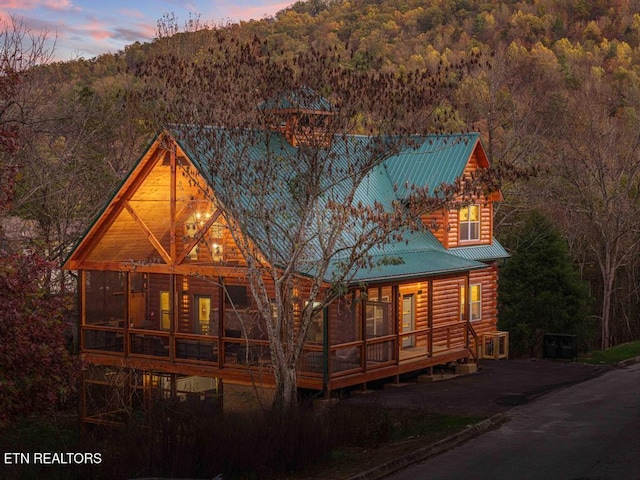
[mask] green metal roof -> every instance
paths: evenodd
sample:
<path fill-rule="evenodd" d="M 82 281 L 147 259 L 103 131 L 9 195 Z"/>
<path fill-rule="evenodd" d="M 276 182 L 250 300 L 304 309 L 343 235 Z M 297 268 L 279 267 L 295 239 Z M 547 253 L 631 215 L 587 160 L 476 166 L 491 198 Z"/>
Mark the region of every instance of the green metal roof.
<path fill-rule="evenodd" d="M 392 202 L 402 199 L 409 193 L 405 185 L 429 185 L 432 191 L 443 183 L 451 183 L 462 174 L 480 136 L 475 134 L 437 135 L 415 138 L 397 154 L 390 156 L 372 169 L 358 187 L 353 200 L 354 204 L 371 205 L 377 202 L 391 209 Z M 378 281 L 383 279 L 416 277 L 466 271 L 485 267 L 479 260 L 491 257 L 502 258 L 506 252 L 496 245 L 492 250 L 462 249 L 456 254 L 448 253 L 427 228 L 416 232 L 403 232 L 403 241 L 375 247 L 371 250 L 371 264 L 378 265 L 371 269 L 362 268 L 353 274 L 353 281 Z M 246 142 L 242 134 L 227 132 L 222 128 L 204 127 L 203 134 L 218 135 L 217 145 L 227 134 L 230 138 L 225 145 L 228 161 L 243 160 L 239 168 L 250 169 L 261 164 L 268 155 L 295 158 L 299 153 L 298 148 L 291 146 L 280 134 L 273 132 L 246 132 Z M 345 171 L 358 162 L 359 155 L 366 155 L 385 139 L 353 135 L 334 137 L 330 147 L 319 153 L 331 157 Z M 292 249 L 286 234 L 298 220 L 287 211 L 277 229 L 283 233 L 279 236 L 269 235 L 269 245 L 265 246 L 266 232 L 260 222 L 248 226 L 248 235 L 260 246 L 271 250 L 263 252 L 271 259 L 286 263 Z M 222 188 L 221 179 L 212 177 L 207 167 L 207 158 L 216 154 L 204 140 L 190 145 L 181 139 L 185 127 L 176 127 L 172 133 L 185 152 L 214 189 Z M 284 168 L 276 180 L 281 185 L 270 185 L 269 194 L 274 205 L 289 204 L 289 183 L 294 173 Z M 300 273 L 314 275 L 315 261 L 322 253 L 311 244 L 306 256 L 307 260 Z M 325 278 L 328 282 L 339 268 L 341 258 L 335 258 Z M 318 182 L 329 182 L 340 197 L 341 183 L 332 178 L 319 178 Z M 343 245 L 348 245 L 359 232 L 353 231 L 344 233 Z M 250 206 L 252 199 L 248 194 L 243 201 Z"/>
<path fill-rule="evenodd" d="M 498 241 L 494 238 L 491 240 L 493 241 L 492 245 L 484 245 L 450 248 L 448 252 L 466 259 L 472 260 L 485 261 L 504 259 L 510 257 L 508 253 Z"/>
<path fill-rule="evenodd" d="M 390 157 L 384 161 L 384 165 L 389 175 L 390 181 L 398 186 L 398 196 L 402 198 L 407 196 L 409 192 L 406 187 L 411 185 L 428 186 L 431 192 L 443 184 L 451 184 L 462 174 L 472 153 L 479 139 L 479 133 L 470 133 L 468 134 L 436 135 L 414 138 L 415 146 L 409 146 L 405 148 L 398 154 Z"/>
<path fill-rule="evenodd" d="M 408 193 L 404 185 L 429 185 L 432 189 L 443 183 L 451 183 L 462 173 L 479 139 L 479 134 L 416 136 L 412 145 L 404 147 L 399 154 L 390 156 L 373 168 L 357 188 L 353 202 L 365 205 L 381 204 L 386 208 L 392 209 L 392 202 L 403 199 Z M 483 260 L 507 257 L 506 253 L 499 243 L 484 247 L 463 247 L 447 252 L 427 228 L 416 232 L 403 232 L 403 241 L 377 246 L 371 250 L 373 269 L 363 268 L 354 273 L 353 281 L 375 281 L 393 278 L 406 278 L 464 271 L 484 267 L 478 260 Z M 255 131 L 231 132 L 220 127 L 172 126 L 170 132 L 202 176 L 207 180 L 215 192 L 224 187 L 223 179 L 217 177 L 208 167 L 210 157 L 223 154 L 233 168 L 246 171 L 262 166 L 267 156 L 276 156 L 295 160 L 300 153 L 299 149 L 290 145 L 280 133 Z M 278 217 L 279 222 L 268 235 L 258 219 L 248 227 L 247 233 L 260 248 L 270 248 L 264 254 L 273 261 L 279 259 L 286 264 L 293 246 L 288 234 L 300 221 L 293 208 Z M 382 142 L 393 144 L 393 139 L 349 135 L 335 137 L 329 148 L 318 153 L 331 157 L 335 169 L 347 172 L 353 168 Z M 295 175 L 304 174 L 294 162 L 297 172 L 285 167 L 276 174 L 275 185 L 269 185 L 268 194 L 274 205 L 287 205 L 292 203 L 290 184 Z M 301 266 L 303 274 L 313 274 L 314 262 L 321 254 L 321 249 L 311 243 Z M 350 176 L 345 175 L 344 184 L 329 175 L 317 180 L 335 188 L 334 200 L 349 191 L 346 185 Z M 342 246 L 348 245 L 359 232 L 351 231 L 344 233 Z M 340 259 L 335 257 L 326 278 L 328 281 L 339 266 Z M 255 200 L 248 192 L 242 200 L 249 209 Z"/>
<path fill-rule="evenodd" d="M 371 249 L 371 260 L 372 268 L 361 268 L 356 272 L 351 282 L 371 282 L 394 278 L 411 278 L 457 272 L 462 272 L 485 267 L 485 265 L 477 261 L 450 254 L 428 230 L 424 229 L 416 232 L 406 232 L 403 236 L 403 241 L 391 243 Z M 325 280 L 330 281 L 340 259 L 337 259 L 328 271 Z"/>
<path fill-rule="evenodd" d="M 367 269 L 359 269 L 350 282 L 377 282 L 394 279 L 406 279 L 415 278 L 467 271 L 486 267 L 486 265 L 450 254 L 443 250 L 430 250 L 426 251 L 403 252 L 395 257 L 401 262 L 396 264 L 386 264 L 385 259 L 389 257 L 385 255 L 373 255 L 372 261 L 382 260 L 385 265 Z"/>

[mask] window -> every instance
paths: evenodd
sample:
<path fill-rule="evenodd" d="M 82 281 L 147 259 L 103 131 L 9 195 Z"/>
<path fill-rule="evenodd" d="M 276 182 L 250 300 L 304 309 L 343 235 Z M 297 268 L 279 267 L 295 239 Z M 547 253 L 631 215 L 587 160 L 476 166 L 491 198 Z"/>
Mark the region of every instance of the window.
<path fill-rule="evenodd" d="M 459 210 L 459 218 L 460 240 L 463 241 L 471 241 L 480 239 L 480 212 L 479 205 L 470 205 Z"/>
<path fill-rule="evenodd" d="M 171 313 L 170 306 L 170 291 L 160 291 L 160 312 L 161 328 L 164 330 L 169 330 L 170 328 Z"/>
<path fill-rule="evenodd" d="M 195 295 L 195 301 L 197 309 L 196 314 L 195 334 L 207 335 L 210 334 L 210 328 L 212 308 L 211 297 L 206 295 Z"/>
<path fill-rule="evenodd" d="M 482 313 L 482 307 L 481 284 L 469 285 L 470 290 L 469 307 L 471 321 L 476 321 L 481 319 Z M 460 286 L 460 316 L 461 320 L 465 320 L 466 290 L 465 286 Z"/>

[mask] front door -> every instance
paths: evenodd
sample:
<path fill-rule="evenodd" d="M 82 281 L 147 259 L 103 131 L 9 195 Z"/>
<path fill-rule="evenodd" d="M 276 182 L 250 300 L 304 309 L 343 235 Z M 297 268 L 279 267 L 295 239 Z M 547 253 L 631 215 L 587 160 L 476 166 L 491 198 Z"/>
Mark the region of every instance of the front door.
<path fill-rule="evenodd" d="M 402 335 L 415 330 L 415 303 L 414 294 L 405 294 L 402 298 Z M 402 348 L 409 348 L 415 346 L 415 335 L 404 335 L 402 338 Z"/>

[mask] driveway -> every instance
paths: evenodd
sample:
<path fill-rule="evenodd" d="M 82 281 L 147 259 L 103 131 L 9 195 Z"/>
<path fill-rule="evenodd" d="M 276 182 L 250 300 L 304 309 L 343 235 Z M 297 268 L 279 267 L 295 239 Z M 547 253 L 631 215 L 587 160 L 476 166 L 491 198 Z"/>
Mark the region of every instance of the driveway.
<path fill-rule="evenodd" d="M 436 480 L 504 478 L 558 480 L 582 480 L 635 479 L 640 477 L 640 365 L 612 370 L 599 377 L 552 392 L 532 404 L 516 407 L 508 413 L 510 420 L 498 428 L 426 461 L 407 468 L 389 477 L 394 480 L 411 480 L 421 478 Z"/>
<path fill-rule="evenodd" d="M 389 385 L 383 390 L 376 391 L 366 395 L 353 395 L 343 402 L 355 404 L 366 402 L 371 402 L 392 408 L 413 408 L 435 413 L 443 413 L 487 417 L 507 411 L 515 406 L 526 404 L 548 392 L 591 379 L 611 370 L 613 367 L 588 365 L 579 363 L 533 359 L 529 360 L 483 360 L 477 373 L 458 377 L 449 380 L 424 384 L 413 384 L 396 387 Z"/>

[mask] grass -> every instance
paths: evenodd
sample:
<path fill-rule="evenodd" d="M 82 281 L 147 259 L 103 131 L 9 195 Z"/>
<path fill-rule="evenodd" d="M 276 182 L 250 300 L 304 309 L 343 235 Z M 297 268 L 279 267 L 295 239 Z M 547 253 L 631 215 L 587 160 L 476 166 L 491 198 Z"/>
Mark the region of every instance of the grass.
<path fill-rule="evenodd" d="M 612 365 L 624 360 L 640 356 L 640 341 L 636 341 L 623 344 L 604 350 L 598 350 L 589 352 L 580 356 L 579 360 L 585 363 L 594 364 L 601 364 Z"/>
<path fill-rule="evenodd" d="M 363 442 L 362 436 L 365 432 L 358 432 L 359 441 L 344 442 L 332 449 L 328 459 L 303 472 L 298 472 L 286 477 L 290 480 L 308 480 L 320 478 L 327 480 L 346 480 L 355 475 L 416 450 L 433 444 L 483 420 L 483 417 L 436 414 L 410 409 L 382 409 L 376 406 L 345 407 L 347 415 L 368 418 L 373 431 L 386 431 L 374 442 Z M 383 413 L 383 418 L 378 417 L 380 422 L 376 428 L 374 418 Z"/>
<path fill-rule="evenodd" d="M 14 452 L 102 452 L 103 464 L 91 466 L 57 466 L 17 465 L 4 469 L 1 478 L 27 480 L 45 478 L 53 480 L 75 480 L 79 478 L 90 478 L 115 480 L 146 476 L 174 476 L 179 473 L 196 478 L 212 477 L 212 471 L 222 471 L 221 466 L 203 470 L 200 464 L 217 452 L 225 451 L 223 457 L 234 464 L 224 473 L 227 479 L 326 479 L 343 480 L 418 448 L 426 446 L 451 435 L 483 419 L 475 417 L 431 414 L 423 411 L 384 408 L 378 405 L 356 406 L 337 405 L 326 417 L 310 412 L 293 415 L 283 425 L 287 431 L 281 435 L 274 431 L 271 419 L 260 417 L 238 417 L 228 414 L 203 430 L 199 430 L 200 425 L 207 424 L 206 416 L 198 415 L 198 425 L 184 424 L 185 430 L 178 429 L 178 435 L 165 444 L 166 435 L 172 432 L 166 428 L 180 426 L 177 417 L 165 424 L 165 419 L 158 419 L 156 436 L 146 428 L 108 432 L 100 439 L 88 442 L 77 438 L 77 420 L 72 415 L 24 420 L 0 431 L 0 450 Z M 184 441 L 196 437 L 216 444 L 212 451 L 195 451 L 196 444 L 180 445 Z M 281 465 L 275 460 L 295 456 L 296 452 L 299 458 L 294 462 Z M 250 460 L 255 462 L 248 471 L 240 471 L 237 466 Z M 155 471 L 146 463 L 150 460 L 160 470 Z M 161 459 L 167 460 L 167 468 L 160 468 Z M 171 453 L 177 454 L 181 461 L 171 460 Z"/>
<path fill-rule="evenodd" d="M 73 452 L 78 451 L 79 442 L 77 429 L 78 423 L 74 414 L 60 414 L 44 417 L 37 417 L 22 419 L 0 430 L 0 451 L 5 452 L 29 453 L 38 452 Z M 20 464 L 19 460 L 14 460 L 0 467 L 0 477 L 7 479 L 34 480 L 45 478 L 58 480 L 70 478 L 71 471 L 68 467 L 49 465 Z"/>

